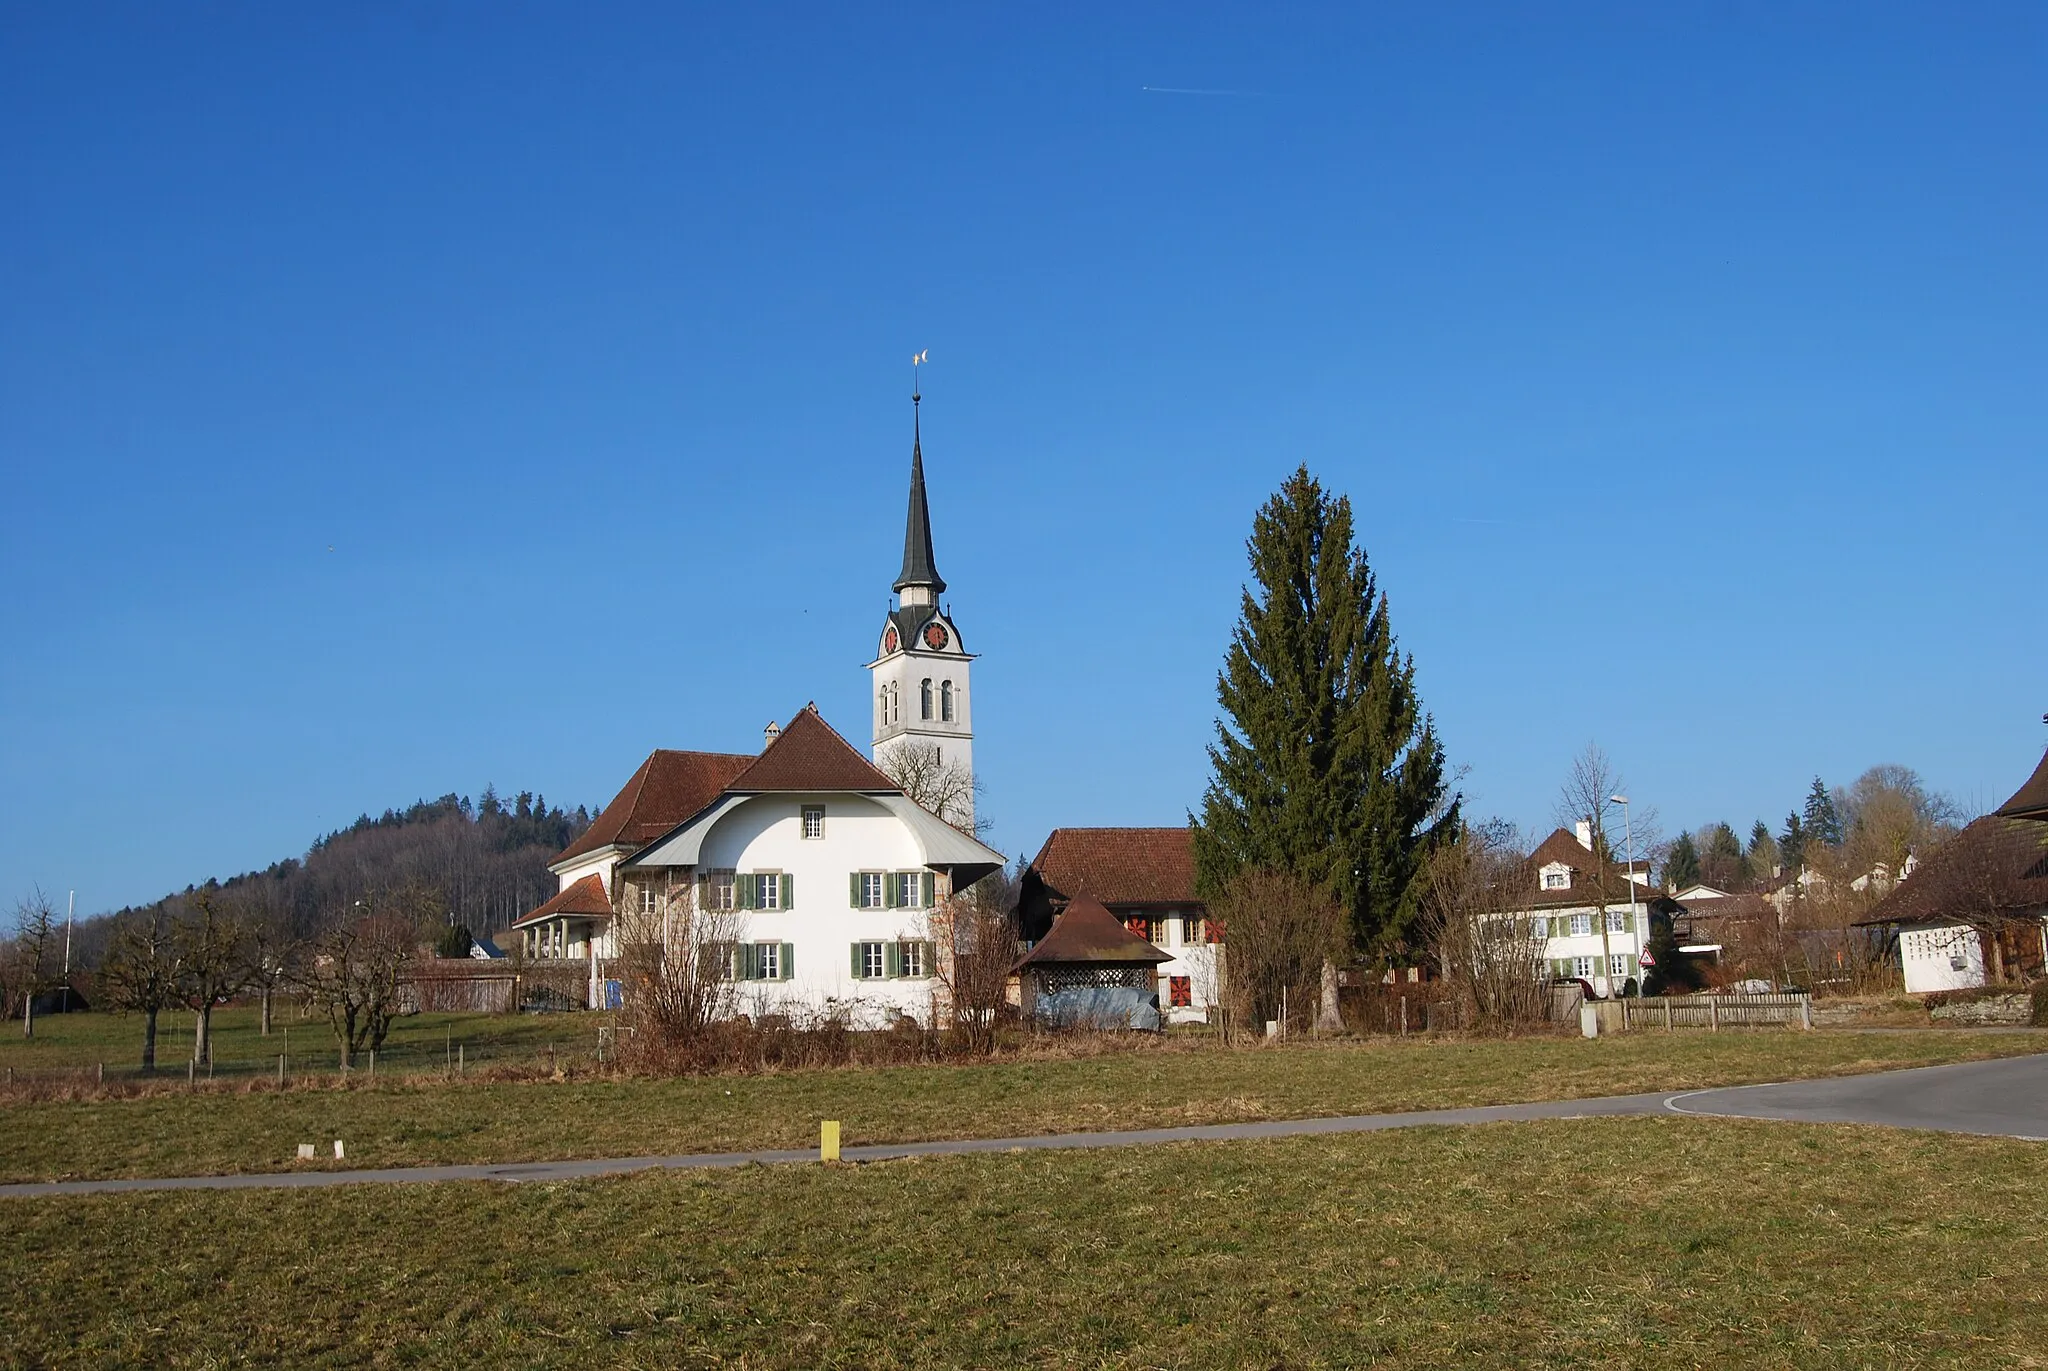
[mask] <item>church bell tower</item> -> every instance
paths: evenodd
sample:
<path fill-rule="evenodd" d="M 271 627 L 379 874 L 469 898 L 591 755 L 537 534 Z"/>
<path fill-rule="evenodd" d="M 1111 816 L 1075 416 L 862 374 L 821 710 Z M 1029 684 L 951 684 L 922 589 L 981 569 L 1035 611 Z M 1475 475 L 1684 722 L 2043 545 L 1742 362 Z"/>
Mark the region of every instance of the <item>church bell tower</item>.
<path fill-rule="evenodd" d="M 897 598 L 882 627 L 876 657 L 869 665 L 873 686 L 873 756 L 878 767 L 909 783 L 942 818 L 971 831 L 974 818 L 970 661 L 956 628 L 938 600 L 947 585 L 936 571 L 921 449 L 921 394 L 913 387 L 913 447 L 902 569 L 892 588 Z"/>

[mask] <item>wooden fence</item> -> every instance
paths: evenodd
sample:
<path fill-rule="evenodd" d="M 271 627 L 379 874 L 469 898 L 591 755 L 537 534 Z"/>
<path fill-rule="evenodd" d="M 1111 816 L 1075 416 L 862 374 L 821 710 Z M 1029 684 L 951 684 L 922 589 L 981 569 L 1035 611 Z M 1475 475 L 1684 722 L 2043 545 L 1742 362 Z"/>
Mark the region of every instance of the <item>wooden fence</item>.
<path fill-rule="evenodd" d="M 1713 1031 L 1727 1026 L 1788 1025 L 1812 1028 L 1811 999 L 1806 993 L 1770 993 L 1762 994 L 1723 994 L 1621 999 L 1624 1028 L 1705 1028 Z"/>

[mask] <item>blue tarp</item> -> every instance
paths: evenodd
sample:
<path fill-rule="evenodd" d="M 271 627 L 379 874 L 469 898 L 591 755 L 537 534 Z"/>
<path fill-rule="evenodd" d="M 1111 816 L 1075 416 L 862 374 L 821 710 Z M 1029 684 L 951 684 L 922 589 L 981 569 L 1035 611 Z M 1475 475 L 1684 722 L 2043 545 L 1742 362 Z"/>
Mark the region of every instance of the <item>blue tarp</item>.
<path fill-rule="evenodd" d="M 1038 996 L 1034 1010 L 1040 1020 L 1057 1026 L 1114 1029 L 1158 1030 L 1161 1026 L 1157 992 L 1127 987 L 1077 987 Z"/>

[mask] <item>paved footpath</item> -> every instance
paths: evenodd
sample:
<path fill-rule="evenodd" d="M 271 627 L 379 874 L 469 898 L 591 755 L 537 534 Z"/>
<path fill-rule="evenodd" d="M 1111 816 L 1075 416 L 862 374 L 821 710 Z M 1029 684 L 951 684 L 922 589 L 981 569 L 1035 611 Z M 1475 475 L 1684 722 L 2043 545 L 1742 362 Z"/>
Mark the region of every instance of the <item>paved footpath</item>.
<path fill-rule="evenodd" d="M 842 1150 L 843 1160 L 858 1162 L 968 1153 L 1108 1147 L 1196 1141 L 1239 1141 L 1310 1135 L 1348 1134 L 1420 1126 L 1448 1126 L 1540 1120 L 1675 1114 L 1808 1122 L 1869 1124 L 2048 1141 L 2048 1054 L 1788 1083 L 1467 1108 L 1167 1128 L 851 1146 Z M 301 1189 L 345 1185 L 459 1181 L 550 1182 L 609 1176 L 650 1169 L 693 1170 L 814 1161 L 818 1152 L 804 1149 L 473 1165 L 101 1180 L 0 1185 L 0 1199 L 171 1190 Z"/>

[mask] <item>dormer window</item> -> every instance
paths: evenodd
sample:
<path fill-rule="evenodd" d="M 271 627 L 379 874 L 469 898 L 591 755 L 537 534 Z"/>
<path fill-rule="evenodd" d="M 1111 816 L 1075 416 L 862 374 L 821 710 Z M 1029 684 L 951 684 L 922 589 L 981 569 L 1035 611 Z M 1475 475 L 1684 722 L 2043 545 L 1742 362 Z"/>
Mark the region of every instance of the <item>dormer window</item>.
<path fill-rule="evenodd" d="M 1545 890 L 1562 890 L 1570 888 L 1571 880 L 1571 868 L 1563 862 L 1552 862 L 1541 869 L 1541 888 Z"/>
<path fill-rule="evenodd" d="M 951 681 L 944 681 L 941 685 L 940 697 L 941 707 L 941 721 L 946 722 L 953 722 L 955 717 L 953 688 Z"/>

